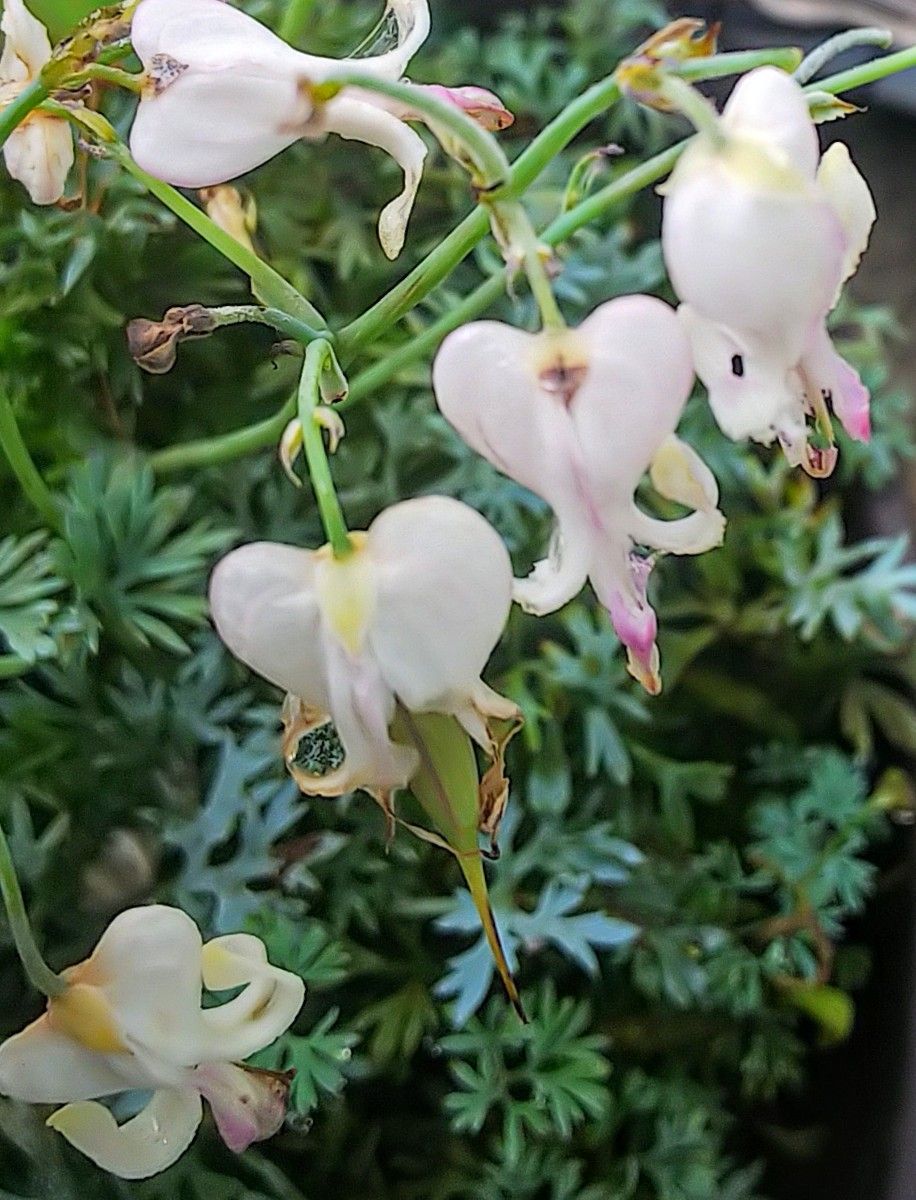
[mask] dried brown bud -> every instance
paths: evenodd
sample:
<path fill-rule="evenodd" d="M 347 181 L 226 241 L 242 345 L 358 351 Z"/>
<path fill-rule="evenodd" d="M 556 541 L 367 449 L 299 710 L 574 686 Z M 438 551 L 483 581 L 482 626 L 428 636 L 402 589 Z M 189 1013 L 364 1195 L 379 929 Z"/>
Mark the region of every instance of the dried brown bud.
<path fill-rule="evenodd" d="M 196 304 L 169 309 L 160 323 L 139 317 L 128 324 L 127 336 L 130 353 L 137 365 L 150 374 L 166 374 L 176 362 L 178 344 L 187 339 L 209 336 L 217 327 L 217 322 L 210 310 L 201 305 Z"/>

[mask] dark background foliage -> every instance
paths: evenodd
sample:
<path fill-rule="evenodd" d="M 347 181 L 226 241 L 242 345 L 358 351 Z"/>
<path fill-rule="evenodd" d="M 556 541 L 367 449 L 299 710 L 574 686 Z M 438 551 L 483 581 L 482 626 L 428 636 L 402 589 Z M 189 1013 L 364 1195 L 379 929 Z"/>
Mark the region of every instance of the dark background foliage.
<path fill-rule="evenodd" d="M 788 471 L 778 456 L 725 443 L 698 398 L 684 429 L 718 474 L 731 523 L 725 548 L 695 561 L 668 561 L 658 573 L 667 694 L 650 703 L 627 678 L 610 624 L 588 595 L 542 623 L 516 613 L 490 675 L 524 707 L 528 725 L 511 750 L 512 802 L 490 886 L 533 1021 L 522 1028 L 500 994 L 454 864 L 437 850 L 400 836 L 387 854 L 379 814 L 365 798 L 305 802 L 283 775 L 276 750 L 277 696 L 229 659 L 206 626 L 205 577 L 222 549 L 254 536 L 317 545 L 321 534 L 309 493 L 289 486 L 270 451 L 198 473 L 168 474 L 155 453 L 183 440 L 227 431 L 277 411 L 294 385 L 297 363 L 276 353 L 265 330 L 233 329 L 183 348 L 173 373 L 142 379 L 126 352 L 125 321 L 183 302 L 245 302 L 242 279 L 109 164 L 92 164 L 83 202 L 67 212 L 34 210 L 8 182 L 0 190 L 0 384 L 13 398 L 28 444 L 63 501 L 65 537 L 45 535 L 11 477 L 2 476 L 5 540 L 0 545 L 0 628 L 6 651 L 34 665 L 0 685 L 0 803 L 34 916 L 55 966 L 78 960 L 120 907 L 156 898 L 184 906 L 208 934 L 249 927 L 310 986 L 300 1021 L 263 1062 L 297 1068 L 294 1114 L 274 1143 L 235 1161 L 206 1130 L 189 1156 L 159 1180 L 133 1186 L 102 1178 L 42 1125 L 42 1112 L 0 1104 L 0 1194 L 39 1200 L 97 1197 L 282 1200 L 331 1195 L 399 1200 L 787 1200 L 799 1178 L 821 1178 L 825 1130 L 805 1084 L 823 1061 L 841 1061 L 871 952 L 852 930 L 871 897 L 899 888 L 913 795 L 901 767 L 916 748 L 915 661 L 906 641 L 915 581 L 900 538 L 847 541 L 869 490 L 886 487 L 912 452 L 902 395 L 890 378 L 887 344 L 899 335 L 891 312 L 845 301 L 836 333 L 876 393 L 876 438 L 869 448 L 843 444 L 840 476 L 823 488 Z M 259 246 L 336 323 L 353 318 L 441 237 L 470 204 L 465 181 L 440 153 L 433 156 L 403 263 L 386 264 L 375 241 L 376 212 L 397 186 L 394 168 L 372 150 L 335 143 L 296 147 L 243 183 L 257 201 Z M 508 148 L 520 144 L 664 18 L 654 0 L 578 1 L 476 21 L 469 6 L 436 4 L 436 37 L 417 62 L 417 78 L 494 86 L 519 117 Z M 436 416 L 424 363 L 353 408 L 334 468 L 354 528 L 402 496 L 445 490 L 480 508 L 502 531 L 522 571 L 543 547 L 549 521 L 542 506 L 473 457 Z M 559 295 L 571 320 L 614 295 L 643 289 L 669 295 L 657 242 L 658 201 L 646 194 L 563 248 Z M 623 103 L 545 173 L 528 197 L 539 225 L 556 215 L 576 161 L 612 141 L 626 153 L 600 165 L 601 180 L 674 137 L 672 123 Z M 303 41 L 320 53 L 341 54 L 360 42 L 378 14 L 371 3 L 320 0 Z M 358 366 L 414 335 L 498 265 L 487 245 Z M 4 1033 L 38 1012 L 7 945 L 0 959 Z M 533 319 L 526 301 L 503 300 L 497 311 L 520 325 Z M 251 0 L 250 11 L 274 23 L 281 4 Z"/>

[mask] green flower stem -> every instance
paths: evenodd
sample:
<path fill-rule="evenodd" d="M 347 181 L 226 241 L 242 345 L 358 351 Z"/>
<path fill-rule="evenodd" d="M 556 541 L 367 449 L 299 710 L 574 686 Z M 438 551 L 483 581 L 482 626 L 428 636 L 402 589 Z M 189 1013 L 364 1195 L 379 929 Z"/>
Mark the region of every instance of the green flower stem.
<path fill-rule="evenodd" d="M 298 417 L 302 428 L 303 444 L 313 488 L 323 524 L 336 559 L 345 559 L 353 553 L 353 547 L 334 485 L 322 430 L 315 417 L 322 396 L 322 381 L 329 366 L 336 365 L 331 343 L 323 339 L 312 342 L 307 351 L 298 394 Z"/>
<path fill-rule="evenodd" d="M 95 81 L 105 83 L 125 89 L 135 93 L 141 92 L 144 85 L 144 78 L 142 73 L 126 71 L 116 66 L 103 63 L 92 63 L 83 70 L 68 78 L 65 85 L 67 89 L 77 88 L 86 83 Z"/>
<path fill-rule="evenodd" d="M 207 311 L 214 318 L 217 328 L 247 323 L 252 323 L 266 326 L 304 346 L 319 339 L 328 340 L 327 331 L 316 329 L 300 321 L 283 311 L 273 308 L 264 308 L 254 305 L 235 305 L 231 306 L 208 307 Z"/>
<path fill-rule="evenodd" d="M 448 334 L 487 310 L 505 291 L 504 274 L 499 272 L 487 280 L 423 332 L 359 374 L 352 382 L 348 396 L 336 408 L 345 409 L 373 394 L 406 366 L 433 352 Z M 166 474 L 197 467 L 219 465 L 276 444 L 295 412 L 295 400 L 290 400 L 275 416 L 237 431 L 168 448 L 153 454 L 149 460 L 157 473 Z M 553 222 L 540 238 L 548 246 L 558 246 L 580 228 L 610 211 L 634 193 L 659 181 L 671 170 L 688 143 L 684 141 L 621 175 L 618 179 Z"/>
<path fill-rule="evenodd" d="M 124 38 L 108 44 L 97 53 L 96 62 L 103 65 L 113 65 L 124 60 L 134 54 L 133 46 L 129 38 Z"/>
<path fill-rule="evenodd" d="M 4 144 L 15 129 L 40 105 L 48 98 L 49 92 L 46 85 L 38 78 L 32 82 L 8 105 L 0 111 L 0 148 Z"/>
<path fill-rule="evenodd" d="M 22 437 L 12 404 L 7 394 L 0 389 L 0 445 L 23 491 L 50 529 L 58 533 L 63 531 L 62 517 L 54 497 L 37 468 Z"/>
<path fill-rule="evenodd" d="M 860 28 L 840 33 L 828 39 L 806 56 L 794 72 L 795 76 L 799 83 L 806 84 L 829 62 L 849 49 L 862 46 L 875 46 L 886 49 L 893 44 L 893 36 L 889 30 L 880 28 Z"/>
<path fill-rule="evenodd" d="M 357 86 L 401 103 L 405 109 L 421 114 L 441 139 L 446 134 L 458 144 L 462 157 L 466 156 L 472 168 L 472 180 L 479 192 L 482 206 L 490 212 L 501 241 L 518 260 L 528 280 L 546 328 L 563 328 L 565 324 L 556 300 L 534 228 L 520 200 L 503 196 L 511 177 L 511 166 L 497 139 L 456 106 L 441 100 L 414 85 L 375 79 L 358 72 L 346 72 L 328 81 L 326 86 Z"/>
<path fill-rule="evenodd" d="M 66 989 L 67 985 L 64 979 L 50 969 L 44 959 L 34 938 L 5 833 L 0 826 L 0 890 L 18 955 L 29 980 L 35 988 L 49 998 L 61 995 Z"/>
<path fill-rule="evenodd" d="M 406 315 L 446 278 L 473 250 L 486 235 L 489 227 L 488 215 L 481 206 L 472 212 L 399 284 L 368 310 L 339 332 L 337 345 L 345 362 Z M 551 121 L 512 164 L 508 183 L 503 190 L 504 197 L 518 197 L 530 187 L 549 164 L 592 122 L 604 114 L 620 97 L 620 89 L 613 74 L 592 86 Z M 731 53 L 692 60 L 681 65 L 677 73 L 683 78 L 697 81 L 742 73 L 763 65 L 775 65 L 793 71 L 802 57 L 797 49 L 783 47 Z"/>
<path fill-rule="evenodd" d="M 135 162 L 125 145 L 119 141 L 107 144 L 109 151 L 119 164 L 172 212 L 221 254 L 249 277 L 255 296 L 267 307 L 279 309 L 309 326 L 326 332 L 328 324 L 318 310 L 285 279 L 262 259 L 215 223 L 205 212 L 174 188 L 148 174 Z"/>
<path fill-rule="evenodd" d="M 480 207 L 463 220 L 420 266 L 376 305 L 338 334 L 337 344 L 350 355 L 405 316 L 470 253 L 487 232 L 488 216 Z M 401 368 L 434 349 L 449 332 L 478 315 L 498 299 L 504 285 L 500 275 L 484 283 L 434 325 L 354 378 L 346 405 L 360 400 L 392 378 Z M 265 448 L 276 442 L 296 410 L 290 401 L 277 415 L 237 431 L 169 448 L 150 456 L 154 469 L 160 473 L 224 463 Z M 688 138 L 639 165 L 559 217 L 541 236 L 546 245 L 559 245 L 582 227 L 606 214 L 630 195 L 665 178 L 689 143 Z M 603 112 L 616 96 L 616 85 L 607 80 L 587 91 L 542 132 L 514 164 L 508 195 L 531 184 L 549 160 L 561 151 L 581 128 Z M 916 67 L 916 46 L 817 82 L 814 90 L 837 93 Z M 684 64 L 680 76 L 696 78 L 701 67 L 706 79 L 773 63 L 792 69 L 791 54 L 798 62 L 797 52 L 767 50 L 730 54 Z"/>
<path fill-rule="evenodd" d="M 315 6 L 316 0 L 287 0 L 286 8 L 278 32 L 279 36 L 288 43 L 295 45 L 299 40 L 304 32 Z"/>
<path fill-rule="evenodd" d="M 815 90 L 827 92 L 834 95 L 852 90 L 904 71 L 916 68 L 916 45 L 891 54 L 881 56 L 861 65 L 839 73 L 817 82 L 813 86 Z"/>
<path fill-rule="evenodd" d="M 676 75 L 661 74 L 658 90 L 658 94 L 691 122 L 697 131 L 703 133 L 714 146 L 721 147 L 725 145 L 725 136 L 720 126 L 720 121 L 715 105 L 690 83 Z"/>
<path fill-rule="evenodd" d="M 361 315 L 337 333 L 337 344 L 343 363 L 349 363 L 363 347 L 374 344 L 378 337 L 402 319 L 451 274 L 485 237 L 490 227 L 489 216 L 481 206 L 474 210 L 401 282 Z"/>
<path fill-rule="evenodd" d="M 216 435 L 167 448 L 150 455 L 151 467 L 159 474 L 171 474 L 187 469 L 221 465 L 260 451 L 278 442 L 285 428 L 296 415 L 297 399 L 293 395 L 276 415 L 228 434 Z"/>
<path fill-rule="evenodd" d="M 478 317 L 497 301 L 504 288 L 503 275 L 499 273 L 486 281 L 427 329 L 354 378 L 349 395 L 340 407 L 345 408 L 378 390 L 406 366 L 434 351 L 445 337 L 463 324 Z M 555 247 L 566 241 L 580 228 L 605 215 L 631 195 L 657 182 L 669 173 L 689 142 L 683 142 L 664 151 L 622 175 L 616 180 L 556 219 L 541 235 L 541 240 L 546 246 Z"/>
<path fill-rule="evenodd" d="M 789 72 L 795 71 L 802 60 L 802 52 L 799 48 L 790 46 L 754 50 L 738 51 L 688 59 L 670 68 L 672 73 L 685 80 L 699 82 L 745 73 L 758 67 L 768 65 L 778 67 Z"/>

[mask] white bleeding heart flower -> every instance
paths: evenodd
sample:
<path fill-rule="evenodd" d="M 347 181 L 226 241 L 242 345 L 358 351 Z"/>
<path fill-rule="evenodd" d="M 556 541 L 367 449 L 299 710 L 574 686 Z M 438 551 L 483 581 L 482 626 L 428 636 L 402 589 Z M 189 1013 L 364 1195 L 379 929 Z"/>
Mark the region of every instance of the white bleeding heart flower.
<path fill-rule="evenodd" d="M 144 1178 L 165 1170 L 187 1150 L 203 1117 L 202 1098 L 208 1100 L 225 1143 L 236 1153 L 277 1132 L 285 1116 L 290 1077 L 243 1067 L 241 1061 L 268 1046 L 290 1027 L 303 1003 L 304 985 L 298 977 L 269 964 L 263 942 L 250 935 L 230 935 L 204 943 L 189 916 L 174 908 L 154 905 L 127 910 L 112 921 L 90 958 L 64 973 L 68 989 L 49 1001 L 46 1014 L 0 1046 L 0 1093 L 29 1103 L 62 1105 L 47 1123 L 103 1169 L 124 1178 Z M 137 1090 L 153 1091 L 148 1105 L 120 1127 L 99 1099 Z M 234 998 L 217 1007 L 201 1007 L 203 988 L 216 992 L 241 989 Z"/>
<path fill-rule="evenodd" d="M 825 324 L 845 281 L 852 276 L 866 247 L 876 214 L 870 191 L 842 143 L 834 143 L 822 157 L 804 91 L 790 75 L 770 66 L 750 72 L 737 84 L 719 122 L 721 146 L 701 132 L 666 186 L 663 240 L 666 261 L 692 343 L 696 370 L 708 389 L 711 405 L 722 430 L 734 440 L 749 438 L 768 444 L 778 439 L 793 465 L 803 465 L 814 475 L 829 474 L 836 456 L 830 444 L 831 407 L 851 437 L 864 442 L 870 438 L 869 394 L 853 368 L 834 349 Z M 807 421 L 813 416 L 828 444 L 811 445 Z"/>
<path fill-rule="evenodd" d="M 287 762 L 301 789 L 311 795 L 336 796 L 360 787 L 376 797 L 390 814 L 390 794 L 408 783 L 420 764 L 416 750 L 393 741 L 390 731 L 398 703 L 410 712 L 452 715 L 481 746 L 495 756 L 488 720 L 514 718 L 518 710 L 483 684 L 480 675 L 502 633 L 511 605 L 512 568 L 504 544 L 482 516 L 455 499 L 429 497 L 398 504 L 380 515 L 367 533 L 350 535 L 354 550 L 347 559 L 336 559 L 329 546 L 315 552 L 271 543 L 249 544 L 229 554 L 215 569 L 210 591 L 211 610 L 219 635 L 236 657 L 289 694 Z"/>
<path fill-rule="evenodd" d="M 9 174 L 23 184 L 35 204 L 52 205 L 61 199 L 74 158 L 73 138 L 67 120 L 35 110 L 10 134 L 2 150 Z M 0 28 L 5 36 L 0 63 L 0 109 L 6 107 L 31 83 L 38 79 L 43 67 L 51 60 L 52 50 L 46 29 L 29 11 L 22 0 L 5 0 Z"/>
<path fill-rule="evenodd" d="M 404 172 L 404 191 L 382 211 L 378 230 L 383 250 L 392 259 L 400 253 L 428 151 L 423 139 L 404 122 L 421 118 L 407 106 L 352 87 L 315 107 L 310 88 L 349 68 L 391 83 L 399 81 L 430 31 L 428 0 L 388 0 L 388 13 L 397 26 L 397 47 L 374 57 L 336 60 L 298 52 L 257 21 L 222 0 L 141 0 L 132 22 L 132 42 L 149 80 L 131 132 L 130 147 L 137 162 L 154 176 L 181 187 L 204 188 L 226 182 L 256 168 L 301 138 L 316 140 L 332 134 L 381 148 L 395 159 Z M 508 115 L 496 97 L 479 89 L 442 89 L 436 93 L 478 118 L 486 127 L 497 127 Z"/>
<path fill-rule="evenodd" d="M 631 673 L 653 694 L 660 690 L 656 616 L 647 601 L 647 582 L 654 560 L 643 550 L 696 555 L 721 544 L 724 529 L 715 479 L 695 453 L 673 436 L 694 379 L 688 341 L 674 311 L 660 300 L 632 295 L 610 302 L 597 309 L 578 329 L 530 334 L 492 320 L 464 326 L 445 340 L 434 365 L 434 388 L 440 409 L 464 440 L 498 469 L 545 500 L 555 512 L 556 526 L 549 556 L 526 581 L 516 581 L 514 597 L 526 610 L 544 616 L 573 599 L 589 579 L 627 649 Z M 635 490 L 648 469 L 659 494 L 697 510 L 683 520 L 661 521 L 648 516 L 634 503 Z"/>

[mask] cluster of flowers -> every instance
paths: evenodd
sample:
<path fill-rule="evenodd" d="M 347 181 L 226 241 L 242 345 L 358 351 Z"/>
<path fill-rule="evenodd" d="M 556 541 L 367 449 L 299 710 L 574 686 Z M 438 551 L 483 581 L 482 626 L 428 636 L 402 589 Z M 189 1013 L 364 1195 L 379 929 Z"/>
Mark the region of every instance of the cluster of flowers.
<path fill-rule="evenodd" d="M 441 412 L 472 448 L 551 506 L 557 522 L 548 556 L 527 579 L 514 581 L 508 551 L 491 525 L 465 504 L 441 496 L 412 500 L 385 511 L 366 533 L 351 535 L 348 555 L 269 544 L 247 545 L 224 558 L 213 575 L 210 604 L 219 634 L 237 657 L 288 693 L 289 763 L 302 790 L 329 797 L 362 787 L 386 804 L 416 776 L 422 756 L 395 733 L 397 712 L 448 715 L 496 762 L 503 748 L 494 724 L 515 719 L 516 707 L 483 684 L 481 674 L 503 631 L 513 600 L 535 615 L 554 613 L 590 581 L 628 653 L 630 672 L 654 695 L 661 689 L 656 616 L 648 600 L 649 578 L 660 554 L 697 555 L 720 545 L 726 527 L 713 474 L 675 432 L 698 373 L 725 434 L 781 445 L 792 463 L 824 476 L 835 462 L 831 411 L 854 439 L 869 438 L 868 393 L 827 336 L 826 320 L 866 246 L 875 214 L 868 187 L 840 143 L 821 157 L 805 94 L 791 75 L 763 67 L 739 82 L 712 136 L 701 131 L 666 187 L 663 243 L 679 310 L 652 296 L 626 296 L 601 306 L 577 329 L 550 328 L 533 335 L 492 320 L 467 325 L 445 340 L 434 365 L 434 390 Z M 258 939 L 239 935 L 202 946 L 195 926 L 176 910 L 152 907 L 119 916 L 41 1020 L 0 1048 L 0 1091 L 33 1102 L 69 1102 L 51 1121 L 71 1142 L 109 1170 L 133 1178 L 160 1170 L 187 1148 L 207 1098 L 226 1142 L 237 1150 L 276 1129 L 284 1113 L 286 1081 L 234 1065 L 288 1028 L 302 1003 L 301 982 L 269 965 Z M 355 86 L 321 94 L 342 63 L 300 53 L 224 0 L 139 0 L 131 36 L 146 73 L 130 144 L 139 165 L 166 182 L 195 189 L 219 185 L 258 166 L 297 140 L 333 134 L 384 148 L 404 170 L 404 191 L 381 213 L 380 240 L 389 257 L 400 252 L 427 150 L 410 125 L 420 114 Z M 6 164 L 39 204 L 60 199 L 73 158 L 71 135 L 63 117 L 37 109 L 6 142 Z M 19 0 L 5 0 L 0 106 L 11 102 L 51 57 L 47 33 Z M 351 63 L 367 76 L 397 82 L 429 32 L 428 0 L 388 0 L 396 48 Z M 495 130 L 512 120 L 496 96 L 477 88 L 434 87 L 432 92 Z M 154 1089 L 148 1106 L 121 1127 L 95 1099 L 130 1089 Z M 693 511 L 681 519 L 662 521 L 644 513 L 634 497 L 647 471 L 657 495 Z M 201 988 L 244 990 L 221 1008 L 200 1009 Z M 303 763 L 301 742 L 319 733 L 324 753 Z"/>

